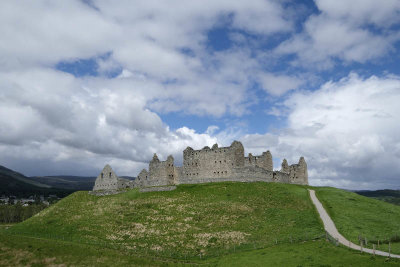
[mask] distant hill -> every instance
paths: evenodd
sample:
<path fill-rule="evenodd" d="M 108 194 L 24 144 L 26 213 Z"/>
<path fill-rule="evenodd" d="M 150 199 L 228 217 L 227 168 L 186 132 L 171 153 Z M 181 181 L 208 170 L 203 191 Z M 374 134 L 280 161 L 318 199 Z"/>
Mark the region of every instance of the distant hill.
<path fill-rule="evenodd" d="M 63 196 L 67 193 L 71 193 L 75 191 L 88 191 L 93 189 L 96 177 L 74 176 L 63 175 L 51 176 L 38 176 L 28 177 L 20 173 L 0 165 L 0 196 L 4 194 L 7 195 L 14 195 L 19 197 L 23 197 L 38 194 L 45 194 L 45 195 L 57 193 L 57 195 Z M 132 180 L 136 177 L 124 176 L 120 177 Z"/>
<path fill-rule="evenodd" d="M 41 183 L 52 187 L 72 190 L 77 191 L 89 191 L 93 188 L 96 178 L 97 177 L 74 176 L 60 175 L 58 176 L 40 176 L 28 177 L 29 180 Z M 121 176 L 121 178 L 133 180 L 135 177 L 125 176 Z"/>
<path fill-rule="evenodd" d="M 393 204 L 400 205 L 400 190 L 395 190 L 383 189 L 385 190 L 367 191 L 368 190 L 362 191 L 355 191 L 355 193 L 368 197 L 374 198 L 380 200 L 388 202 Z"/>
<path fill-rule="evenodd" d="M 33 176 L 35 177 L 30 177 L 28 178 L 29 180 L 38 182 L 52 187 L 59 188 L 68 189 L 76 191 L 85 190 L 87 191 L 92 189 L 94 185 L 96 177 L 91 177 L 71 176 Z"/>
<path fill-rule="evenodd" d="M 33 186 L 43 188 L 50 188 L 51 186 L 44 184 L 41 183 L 37 181 L 32 180 L 22 174 L 7 168 L 3 166 L 0 166 L 0 177 L 2 177 L 2 181 L 8 179 L 6 180 L 12 183 L 8 186 L 14 186 L 14 184 L 17 184 L 17 181 L 21 183 L 33 185 Z M 11 181 L 15 181 L 16 182 L 11 182 Z M 1 184 L 4 185 L 4 183 Z"/>
<path fill-rule="evenodd" d="M 18 197 L 28 197 L 32 195 L 46 195 L 55 194 L 60 197 L 66 196 L 76 190 L 63 189 L 61 188 L 53 188 L 51 185 L 45 184 L 27 177 L 22 174 L 7 168 L 3 166 L 0 166 L 0 195 L 14 195 Z"/>

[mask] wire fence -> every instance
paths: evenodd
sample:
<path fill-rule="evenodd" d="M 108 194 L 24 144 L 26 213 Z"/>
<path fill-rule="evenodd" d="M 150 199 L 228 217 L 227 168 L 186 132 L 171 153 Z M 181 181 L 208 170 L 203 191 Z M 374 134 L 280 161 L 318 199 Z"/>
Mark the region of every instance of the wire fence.
<path fill-rule="evenodd" d="M 368 238 L 364 235 L 358 235 L 358 242 L 352 242 L 354 243 L 362 248 L 368 248 L 374 250 L 372 251 L 378 250 L 386 252 L 395 254 L 399 254 L 400 249 L 400 245 L 394 252 L 393 249 L 393 245 L 396 245 L 396 243 L 400 243 L 400 235 L 398 234 L 394 234 L 394 235 L 386 237 L 380 237 Z M 340 244 L 338 240 L 330 235 L 327 231 L 325 234 L 326 239 L 333 244 L 337 246 Z"/>

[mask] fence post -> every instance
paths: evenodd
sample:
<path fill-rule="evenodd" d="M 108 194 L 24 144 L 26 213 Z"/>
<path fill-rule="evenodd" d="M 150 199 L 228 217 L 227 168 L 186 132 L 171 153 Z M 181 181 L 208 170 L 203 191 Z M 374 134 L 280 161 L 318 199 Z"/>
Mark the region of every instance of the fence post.
<path fill-rule="evenodd" d="M 375 257 L 375 244 L 373 244 L 373 254 Z"/>
<path fill-rule="evenodd" d="M 366 236 L 365 239 L 365 244 L 367 247 L 368 244 Z"/>
<path fill-rule="evenodd" d="M 363 251 L 363 244 L 361 240 L 360 242 L 361 254 Z"/>
<path fill-rule="evenodd" d="M 378 249 L 380 246 L 380 242 L 378 238 Z"/>
<path fill-rule="evenodd" d="M 389 241 L 389 257 L 390 259 L 391 249 L 391 243 Z"/>

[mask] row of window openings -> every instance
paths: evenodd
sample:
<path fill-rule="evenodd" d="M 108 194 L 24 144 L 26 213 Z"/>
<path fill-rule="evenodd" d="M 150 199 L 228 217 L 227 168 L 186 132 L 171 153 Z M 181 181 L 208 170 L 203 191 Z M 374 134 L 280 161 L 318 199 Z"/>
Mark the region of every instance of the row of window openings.
<path fill-rule="evenodd" d="M 194 166 L 198 166 L 198 163 L 192 163 L 191 165 Z M 187 166 L 190 166 L 190 162 L 189 164 L 188 162 Z M 224 160 L 224 163 L 226 163 L 226 160 Z M 219 161 L 219 163 L 222 163 L 222 161 Z M 215 161 L 216 164 L 218 161 Z M 232 165 L 233 167 L 233 162 Z"/>
<path fill-rule="evenodd" d="M 104 174 L 102 172 L 101 174 L 101 178 L 104 178 Z M 112 174 L 110 171 L 109 176 L 111 179 Z"/>
<path fill-rule="evenodd" d="M 186 173 L 186 176 L 197 176 L 200 174 L 198 173 Z"/>
<path fill-rule="evenodd" d="M 192 152 L 191 155 L 198 155 L 198 152 Z M 211 151 L 213 150 L 205 150 L 206 152 Z M 216 153 L 219 151 L 215 150 L 215 154 Z M 222 153 L 222 150 L 219 150 L 220 153 Z M 223 150 L 223 152 L 226 152 L 226 150 Z"/>
<path fill-rule="evenodd" d="M 214 174 L 227 174 L 227 171 L 223 171 L 219 172 L 220 171 L 214 171 Z"/>
<path fill-rule="evenodd" d="M 168 177 L 174 177 L 174 175 L 173 174 L 169 174 Z M 146 180 L 148 177 L 149 176 L 145 176 Z M 140 177 L 139 178 L 140 180 Z"/>
<path fill-rule="evenodd" d="M 111 185 L 117 185 L 115 183 L 113 184 L 99 185 L 99 187 L 107 187 Z"/>

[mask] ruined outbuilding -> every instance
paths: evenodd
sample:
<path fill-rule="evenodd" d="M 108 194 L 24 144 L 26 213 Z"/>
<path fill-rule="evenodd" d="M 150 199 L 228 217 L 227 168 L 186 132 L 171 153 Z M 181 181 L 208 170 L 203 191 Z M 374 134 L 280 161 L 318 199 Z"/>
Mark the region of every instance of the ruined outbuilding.
<path fill-rule="evenodd" d="M 96 177 L 94 188 L 93 186 L 93 191 L 104 190 L 117 190 L 125 188 L 131 188 L 134 186 L 133 181 L 126 179 L 118 177 L 112 169 L 110 165 L 107 164 L 97 178 Z"/>
<path fill-rule="evenodd" d="M 270 151 L 263 152 L 262 155 L 254 156 L 250 153 L 247 157 L 244 154 L 244 147 L 240 142 L 235 141 L 228 147 L 220 147 L 216 144 L 211 148 L 207 146 L 199 150 L 195 150 L 188 146 L 183 152 L 183 166 L 175 166 L 174 159 L 170 154 L 166 161 L 160 161 L 155 153 L 149 164 L 149 170 L 143 169 L 133 182 L 119 178 L 114 174 L 110 166 L 106 165 L 101 174 L 97 177 L 95 186 L 93 190 L 110 189 L 118 189 L 134 187 L 144 188 L 149 187 L 169 186 L 181 184 L 189 184 L 230 181 L 245 182 L 254 182 L 258 181 L 286 183 L 308 185 L 308 178 L 307 165 L 303 156 L 297 164 L 289 165 L 286 159 L 283 160 L 280 171 L 273 171 L 273 161 Z M 110 176 L 105 179 L 104 175 Z"/>

